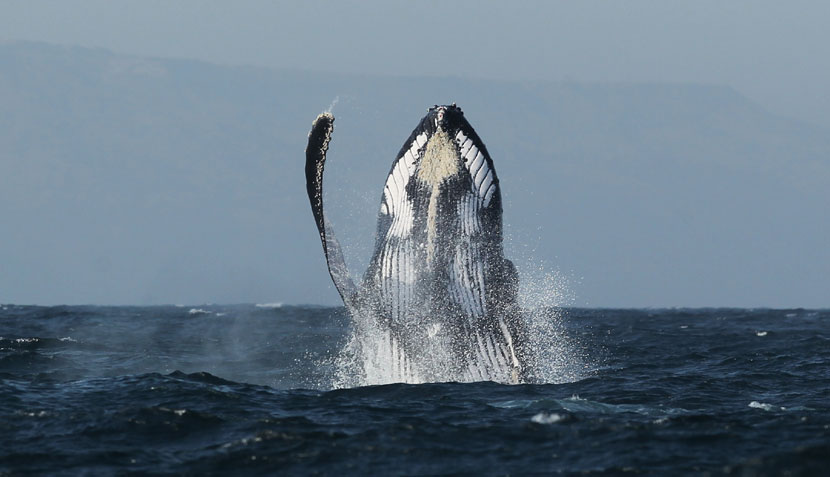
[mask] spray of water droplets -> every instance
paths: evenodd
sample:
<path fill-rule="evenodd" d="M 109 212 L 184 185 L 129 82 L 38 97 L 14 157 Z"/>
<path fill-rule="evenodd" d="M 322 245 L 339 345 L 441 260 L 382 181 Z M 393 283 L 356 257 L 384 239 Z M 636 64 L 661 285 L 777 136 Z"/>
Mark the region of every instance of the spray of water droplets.
<path fill-rule="evenodd" d="M 566 325 L 567 315 L 563 306 L 570 304 L 573 300 L 568 277 L 556 272 L 549 272 L 539 267 L 521 278 L 520 297 L 524 319 L 527 325 L 528 355 L 524 356 L 534 383 L 553 383 L 574 382 L 586 377 L 590 366 L 584 348 L 575 337 L 569 335 Z M 400 382 L 417 383 L 444 381 L 471 381 L 468 376 L 452 374 L 442 363 L 441 354 L 445 358 L 451 356 L 448 342 L 437 341 L 430 346 L 435 366 L 418 363 L 409 367 L 397 359 L 389 332 L 378 327 L 375 318 L 354 313 L 352 317 L 352 327 L 346 342 L 336 355 L 326 360 L 326 366 L 332 370 L 331 387 L 344 388 Z"/>
<path fill-rule="evenodd" d="M 527 323 L 530 355 L 526 357 L 528 364 L 533 371 L 535 381 L 542 383 L 554 383 L 575 382 L 586 377 L 591 367 L 585 348 L 579 340 L 568 332 L 566 306 L 571 305 L 574 299 L 569 277 L 559 272 L 549 271 L 540 265 L 527 268 L 520 280 L 520 301 L 523 311 L 523 316 Z"/>
<path fill-rule="evenodd" d="M 338 94 L 332 101 L 329 105 L 324 111 L 324 113 L 328 114 L 332 114 L 334 108 L 337 104 L 339 101 L 340 97 Z"/>

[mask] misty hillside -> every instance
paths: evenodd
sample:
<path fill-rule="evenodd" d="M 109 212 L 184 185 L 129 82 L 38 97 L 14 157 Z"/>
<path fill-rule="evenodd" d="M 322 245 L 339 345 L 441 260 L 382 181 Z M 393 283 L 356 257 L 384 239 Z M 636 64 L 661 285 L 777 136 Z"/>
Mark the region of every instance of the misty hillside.
<path fill-rule="evenodd" d="M 0 43 L 0 302 L 118 304 L 232 302 L 336 303 L 305 195 L 303 169 L 305 140 L 312 120 L 334 102 L 335 131 L 326 178 L 327 202 L 355 273 L 361 273 L 372 247 L 375 218 L 382 184 L 397 151 L 430 105 L 457 101 L 489 148 L 502 183 L 509 253 L 526 277 L 557 270 L 572 280 L 567 288 L 580 306 L 830 306 L 830 192 L 830 137 L 826 131 L 769 113 L 726 86 L 681 84 L 513 83 L 460 78 L 449 72 L 445 78 L 407 78 L 343 75 L 221 66 L 192 61 L 137 58 L 99 50 L 26 43 Z"/>

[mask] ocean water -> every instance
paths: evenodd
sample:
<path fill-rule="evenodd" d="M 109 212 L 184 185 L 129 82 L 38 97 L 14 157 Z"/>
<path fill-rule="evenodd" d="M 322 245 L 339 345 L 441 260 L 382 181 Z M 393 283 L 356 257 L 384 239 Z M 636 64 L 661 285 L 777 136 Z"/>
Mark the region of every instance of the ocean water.
<path fill-rule="evenodd" d="M 347 353 L 351 324 L 343 309 L 270 305 L 174 307 L 49 307 L 0 305 L 0 475 L 218 474 L 341 475 L 503 474 L 826 475 L 830 466 L 830 310 L 667 309 L 636 310 L 549 308 L 534 313 L 549 335 L 538 342 L 539 383 L 513 386 L 488 382 L 367 385 Z"/>

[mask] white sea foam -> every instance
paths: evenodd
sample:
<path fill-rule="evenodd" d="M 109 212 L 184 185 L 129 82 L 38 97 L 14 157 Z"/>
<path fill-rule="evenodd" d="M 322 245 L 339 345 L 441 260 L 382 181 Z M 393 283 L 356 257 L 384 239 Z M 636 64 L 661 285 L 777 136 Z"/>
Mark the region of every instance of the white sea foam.
<path fill-rule="evenodd" d="M 548 414 L 543 412 L 540 412 L 532 417 L 531 420 L 532 422 L 540 424 L 553 424 L 562 421 L 566 417 L 556 413 L 552 413 Z"/>
<path fill-rule="evenodd" d="M 209 314 L 213 313 L 211 312 L 203 309 L 195 308 L 191 308 L 188 313 L 191 315 Z"/>
<path fill-rule="evenodd" d="M 275 302 L 271 303 L 267 303 L 257 304 L 255 306 L 258 308 L 264 308 L 269 309 L 280 308 L 284 305 L 283 304 L 282 302 Z"/>
<path fill-rule="evenodd" d="M 771 405 L 771 404 L 759 402 L 757 401 L 751 401 L 748 406 L 751 408 L 754 408 L 761 409 L 765 411 L 771 411 L 776 409 L 776 406 Z M 779 408 L 783 410 L 785 408 Z"/>

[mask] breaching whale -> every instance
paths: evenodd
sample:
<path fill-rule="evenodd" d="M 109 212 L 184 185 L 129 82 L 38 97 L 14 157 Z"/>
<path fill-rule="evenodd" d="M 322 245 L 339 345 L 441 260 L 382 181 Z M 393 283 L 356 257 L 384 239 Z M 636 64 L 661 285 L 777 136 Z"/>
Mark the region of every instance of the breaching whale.
<path fill-rule="evenodd" d="M 323 210 L 323 171 L 335 119 L 329 112 L 319 115 L 313 123 L 306 151 L 306 176 L 307 192 L 324 251 L 330 275 L 349 313 L 381 336 L 372 343 L 374 356 L 380 355 L 392 371 L 391 380 L 404 382 L 489 380 L 506 383 L 526 382 L 528 374 L 524 347 L 526 331 L 517 300 L 518 276 L 512 262 L 504 257 L 501 193 L 492 158 L 459 107 L 454 104 L 430 108 L 398 152 L 383 188 L 373 255 L 361 282 L 356 285 L 345 264 L 343 253 Z"/>

